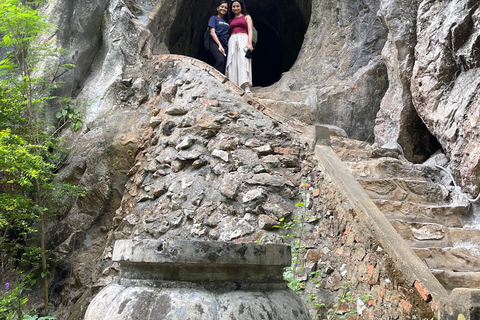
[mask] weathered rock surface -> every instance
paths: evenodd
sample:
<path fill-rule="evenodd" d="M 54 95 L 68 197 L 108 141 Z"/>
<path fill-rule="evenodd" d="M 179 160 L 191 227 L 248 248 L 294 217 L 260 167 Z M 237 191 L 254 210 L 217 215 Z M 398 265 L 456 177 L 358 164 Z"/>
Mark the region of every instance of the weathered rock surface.
<path fill-rule="evenodd" d="M 70 211 L 50 225 L 49 243 L 60 263 L 53 269 L 52 301 L 60 319 L 81 319 L 82 309 L 99 287 L 105 286 L 119 270 L 109 262 L 112 241 L 116 238 L 157 238 L 170 236 L 232 240 L 278 240 L 276 233 L 269 231 L 275 221 L 289 216 L 296 200 L 295 185 L 314 170 L 301 139 L 244 103 L 238 88 L 226 89 L 221 81 L 211 79 L 202 71 L 176 61 L 158 66 L 160 71 L 153 74 L 152 54 L 174 52 L 196 55 L 204 26 L 199 17 L 213 15 L 214 1 L 131 1 L 111 0 L 76 4 L 66 1 L 49 2 L 46 12 L 59 29 L 55 36 L 61 46 L 72 52 L 59 61 L 49 60 L 52 65 L 62 62 L 74 63 L 77 67 L 61 76 L 66 84 L 58 93 L 75 96 L 86 121 L 78 133 L 63 132 L 66 142 L 72 148 L 58 179 L 83 184 L 91 189 L 87 196 L 75 202 Z M 421 163 L 441 146 L 449 159 L 456 179 L 472 194 L 477 194 L 480 180 L 478 138 L 479 7 L 476 0 L 400 1 L 394 0 L 340 1 L 296 1 L 296 8 L 309 24 L 297 61 L 278 83 L 259 91 L 272 107 L 305 122 L 313 121 L 340 126 L 352 138 L 377 142 L 383 153 Z M 361 291 L 373 283 L 372 294 L 386 293 L 388 302 L 398 296 L 397 289 L 379 276 L 388 267 L 376 265 L 374 261 L 385 259 L 370 241 L 345 246 L 349 234 L 347 212 L 335 191 L 327 188 L 317 203 L 317 215 L 325 218 L 319 226 L 312 225 L 309 232 L 325 240 L 311 239 L 311 257 L 324 257 L 316 267 L 324 273 L 322 297 L 333 303 L 332 291 L 339 288 L 344 280 L 362 274 L 352 285 Z M 391 309 L 376 312 L 377 317 L 400 317 L 403 304 L 395 300 Z M 374 151 L 364 145 L 353 157 L 366 158 Z M 262 18 L 260 23 L 268 30 L 276 30 L 275 25 Z M 276 147 L 297 149 L 297 153 L 281 154 Z M 196 12 L 190 18 L 185 11 Z M 274 38 L 281 38 L 279 28 Z M 267 30 L 261 37 L 269 38 Z"/>
<path fill-rule="evenodd" d="M 479 191 L 480 178 L 479 174 L 480 164 L 479 134 L 480 86 L 480 56 L 478 50 L 480 38 L 480 9 L 477 1 L 450 1 L 445 3 L 432 3 L 426 2 L 419 7 L 418 18 L 418 38 L 416 46 L 416 57 L 412 85 L 413 97 L 416 109 L 431 132 L 436 136 L 449 156 L 452 162 L 452 168 L 458 181 L 470 192 L 476 195 Z"/>
<path fill-rule="evenodd" d="M 382 100 L 381 106 L 376 118 L 375 135 L 375 142 L 379 145 L 384 145 L 395 141 L 403 148 L 403 152 L 406 158 L 416 163 L 424 162 L 439 146 L 435 139 L 429 132 L 418 115 L 414 107 L 410 86 L 415 60 L 415 45 L 417 37 L 416 33 L 417 1 L 380 1 L 381 5 L 379 12 L 380 17 L 389 30 L 387 40 L 382 51 L 382 58 L 388 70 L 389 87 Z"/>
<path fill-rule="evenodd" d="M 380 59 L 380 54 L 386 40 L 387 30 L 377 16 L 379 1 L 332 1 L 314 0 L 312 4 L 312 10 L 309 27 L 305 35 L 305 39 L 297 60 L 290 70 L 273 86 L 263 90 L 274 91 L 297 91 L 302 92 L 308 97 L 307 102 L 314 111 L 314 118 L 316 122 L 336 125 L 344 129 L 350 137 L 362 140 L 374 141 L 373 129 L 375 122 L 375 117 L 379 109 L 381 99 L 388 87 L 387 70 L 384 64 Z"/>
<path fill-rule="evenodd" d="M 397 141 L 404 149 L 406 158 L 416 162 L 423 162 L 433 150 L 436 144 L 432 136 L 436 138 L 451 161 L 451 167 L 457 181 L 470 193 L 475 195 L 479 192 L 478 130 L 477 118 L 479 108 L 478 97 L 479 93 L 478 74 L 479 66 L 478 41 L 480 32 L 479 9 L 478 2 L 465 0 L 440 2 L 420 1 L 388 1 L 384 0 L 380 13 L 389 30 L 388 42 L 383 51 L 383 58 L 389 70 L 390 87 L 382 102 L 382 106 L 378 116 L 375 132 L 376 141 L 381 144 L 391 140 Z M 428 133 L 423 126 L 424 122 Z"/>

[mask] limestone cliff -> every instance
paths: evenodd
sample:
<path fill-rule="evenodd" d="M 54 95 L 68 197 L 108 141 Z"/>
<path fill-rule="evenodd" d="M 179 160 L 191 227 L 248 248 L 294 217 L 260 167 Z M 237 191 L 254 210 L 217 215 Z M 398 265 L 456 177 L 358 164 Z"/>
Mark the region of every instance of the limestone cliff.
<path fill-rule="evenodd" d="M 480 33 L 479 6 L 477 1 L 449 1 L 443 2 L 419 1 L 382 1 L 383 9 L 379 12 L 390 29 L 388 42 L 383 51 L 383 57 L 389 67 L 390 88 L 383 100 L 381 110 L 377 119 L 376 138 L 381 144 L 389 140 L 396 140 L 407 150 L 418 144 L 418 140 L 431 141 L 431 137 L 415 130 L 421 123 L 412 127 L 409 126 L 419 122 L 413 118 L 419 117 L 429 131 L 437 140 L 450 159 L 453 172 L 458 183 L 474 196 L 478 193 L 479 176 L 478 147 L 478 131 L 475 114 L 478 113 L 478 75 L 479 59 L 478 46 Z M 412 150 L 409 158 L 421 155 Z M 426 152 L 429 147 L 423 147 Z"/>
<path fill-rule="evenodd" d="M 283 73 L 279 81 L 261 91 L 281 91 L 303 93 L 301 97 L 311 108 L 316 121 L 341 126 L 351 138 L 376 142 L 381 145 L 390 142 L 399 143 L 408 159 L 416 163 L 423 162 L 440 147 L 452 161 L 452 169 L 458 182 L 474 196 L 478 193 L 478 163 L 474 143 L 476 135 L 474 120 L 477 107 L 475 73 L 478 69 L 478 4 L 474 1 L 449 1 L 434 5 L 428 1 L 316 1 L 250 2 L 249 6 L 262 38 L 257 49 L 254 76 L 264 86 L 279 78 L 272 75 Z M 168 52 L 207 59 L 200 46 L 203 27 L 214 6 L 213 1 L 200 4 L 184 0 L 155 2 L 111 1 L 95 2 L 76 10 L 75 5 L 60 1 L 51 4 L 47 11 L 60 30 L 56 35 L 60 45 L 72 51 L 65 61 L 74 63 L 76 68 L 63 76 L 66 84 L 61 93 L 77 95 L 81 99 L 94 101 L 85 116 L 92 121 L 104 107 L 106 88 L 121 77 L 126 67 L 140 66 L 142 58 Z"/>
<path fill-rule="evenodd" d="M 225 87 L 222 81 L 203 78 L 182 62 L 171 62 L 161 75 L 154 72 L 159 54 L 173 53 L 205 58 L 200 49 L 201 37 L 209 16 L 214 13 L 215 1 L 163 0 L 91 0 L 80 3 L 64 0 L 48 2 L 45 12 L 59 29 L 55 36 L 59 45 L 71 51 L 61 61 L 75 64 L 75 68 L 62 76 L 65 83 L 59 94 L 75 97 L 82 107 L 85 125 L 78 133 L 63 132 L 71 151 L 58 178 L 86 185 L 91 190 L 87 196 L 73 204 L 72 209 L 51 226 L 49 242 L 60 262 L 53 271 L 52 300 L 61 319 L 78 319 L 89 296 L 115 272 L 108 260 L 109 245 L 117 237 L 160 237 L 168 231 L 183 237 L 210 237 L 223 240 L 240 238 L 257 239 L 272 220 L 287 215 L 295 202 L 294 186 L 313 173 L 308 150 L 301 137 L 249 106 L 234 89 Z M 446 155 L 457 182 L 474 196 L 479 192 L 480 169 L 479 130 L 480 10 L 477 0 L 420 1 L 406 0 L 329 0 L 265 1 L 250 0 L 248 5 L 260 34 L 255 60 L 260 61 L 256 74 L 263 87 L 256 91 L 294 103 L 304 103 L 315 121 L 342 127 L 350 137 L 383 145 L 394 142 L 400 145 L 406 158 L 419 164 L 440 148 Z M 275 152 L 275 147 L 298 150 L 293 156 Z M 199 175 L 180 174 L 195 169 Z M 262 78 L 262 73 L 276 76 Z"/>

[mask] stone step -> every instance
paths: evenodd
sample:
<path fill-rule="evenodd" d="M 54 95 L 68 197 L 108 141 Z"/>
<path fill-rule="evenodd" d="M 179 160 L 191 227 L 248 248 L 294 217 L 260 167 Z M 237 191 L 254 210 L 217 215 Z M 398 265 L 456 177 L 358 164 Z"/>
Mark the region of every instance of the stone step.
<path fill-rule="evenodd" d="M 306 102 L 309 100 L 309 93 L 300 91 L 263 91 L 254 89 L 253 93 L 251 95 L 254 99 L 267 108 L 281 115 L 290 120 L 299 121 L 307 125 L 314 125 L 314 113 L 311 106 Z"/>
<path fill-rule="evenodd" d="M 455 288 L 480 288 L 480 249 L 478 249 L 480 241 L 480 230 L 468 225 L 473 222 L 473 206 L 466 200 L 460 189 L 450 186 L 446 187 L 450 182 L 447 175 L 434 166 L 413 164 L 403 159 L 402 155 L 394 150 L 381 150 L 365 142 L 357 141 L 338 136 L 331 136 L 332 147 L 370 197 L 412 249 L 426 264 L 444 287 L 449 291 Z"/>
<path fill-rule="evenodd" d="M 255 98 L 259 103 L 278 114 L 279 114 L 288 119 L 299 121 L 307 125 L 311 125 L 314 124 L 313 114 L 310 106 L 302 103 L 285 101 L 278 101 L 270 99 L 265 99 Z"/>
<path fill-rule="evenodd" d="M 370 159 L 363 161 L 354 161 L 356 162 L 346 161 L 345 163 L 355 177 L 359 178 L 380 179 L 393 178 L 397 177 L 430 181 L 430 180 L 422 169 L 421 165 L 417 165 L 406 161 L 402 161 L 398 159 L 385 157 L 385 158 Z"/>
<path fill-rule="evenodd" d="M 432 182 L 419 180 L 410 180 L 398 178 L 384 179 L 367 179 L 359 178 L 357 180 L 364 189 L 371 199 L 380 199 L 396 201 L 407 201 L 425 204 L 444 204 L 448 203 L 449 191 L 443 186 Z"/>
<path fill-rule="evenodd" d="M 350 139 L 341 135 L 331 135 L 330 139 L 332 148 L 339 157 L 343 162 L 358 162 L 365 161 L 371 158 L 373 149 L 372 145 L 368 142 Z"/>
<path fill-rule="evenodd" d="M 480 251 L 476 244 L 467 244 L 464 246 L 460 246 L 445 248 L 412 248 L 415 253 L 423 260 L 430 269 L 448 270 L 458 272 L 476 272 L 480 270 Z"/>
<path fill-rule="evenodd" d="M 480 272 L 458 272 L 446 270 L 431 270 L 433 274 L 446 289 L 450 291 L 456 288 L 461 288 L 480 289 Z"/>
<path fill-rule="evenodd" d="M 468 246 L 471 244 L 477 246 L 480 240 L 480 230 L 472 228 L 463 228 L 447 227 L 441 224 L 429 223 L 422 223 L 408 222 L 400 220 L 394 220 L 390 221 L 392 225 L 397 231 L 409 244 L 413 248 L 430 248 L 434 247 L 438 248 L 447 247 Z"/>
<path fill-rule="evenodd" d="M 379 209 L 390 220 L 400 220 L 408 222 L 427 223 L 438 223 L 448 227 L 462 227 L 468 224 L 473 219 L 472 214 L 471 205 L 468 203 L 464 203 L 441 205 L 420 204 L 420 203 L 404 201 L 394 201 L 379 199 L 373 200 L 373 201 Z"/>
<path fill-rule="evenodd" d="M 372 145 L 368 142 L 351 139 L 342 136 L 336 135 L 332 135 L 330 138 L 332 147 L 336 147 L 352 151 L 354 150 L 357 151 L 369 151 L 371 155 L 372 148 Z"/>
<path fill-rule="evenodd" d="M 370 158 L 370 154 L 369 150 L 365 149 L 366 150 L 353 150 L 336 146 L 332 146 L 332 148 L 339 158 L 344 162 L 359 162 L 368 160 Z"/>

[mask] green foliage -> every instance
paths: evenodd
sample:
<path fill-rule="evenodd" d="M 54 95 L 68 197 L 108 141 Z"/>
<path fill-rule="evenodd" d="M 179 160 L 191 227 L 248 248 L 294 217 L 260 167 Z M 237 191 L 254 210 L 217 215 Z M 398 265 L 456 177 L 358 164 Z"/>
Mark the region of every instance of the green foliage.
<path fill-rule="evenodd" d="M 83 119 L 81 114 L 79 110 L 74 106 L 70 104 L 69 104 L 63 108 L 60 112 L 57 112 L 56 117 L 61 122 L 62 126 L 67 123 L 70 123 L 70 126 L 73 131 L 76 131 L 83 126 Z"/>
<path fill-rule="evenodd" d="M 55 68 L 45 67 L 64 50 L 52 50 L 50 44 L 38 38 L 42 34 L 54 31 L 54 27 L 48 24 L 37 8 L 44 2 L 24 0 L 0 0 L 0 47 L 5 48 L 7 54 L 5 59 L 0 61 L 0 219 L 0 251 L 5 254 L 7 259 L 13 257 L 22 264 L 37 264 L 41 260 L 45 299 L 45 311 L 48 312 L 47 267 L 45 240 L 44 218 L 46 214 L 53 214 L 65 197 L 74 197 L 85 194 L 85 189 L 56 182 L 54 173 L 59 156 L 64 151 L 60 146 L 60 140 L 49 132 L 57 132 L 46 126 L 42 120 L 44 107 L 55 97 L 49 94 L 59 83 L 48 79 L 57 79 L 58 74 L 71 66 L 65 65 Z M 27 284 L 19 283 L 3 302 L 16 304 L 15 313 L 5 319 L 22 319 L 22 311 L 27 299 L 25 292 L 33 284 L 26 280 Z M 64 122 L 70 122 L 74 131 L 82 126 L 80 113 L 76 109 L 66 108 Z M 28 236 L 37 231 L 33 225 L 40 225 L 41 248 L 24 246 L 24 241 Z M 24 319 L 52 319 L 47 317 L 29 316 Z"/>
<path fill-rule="evenodd" d="M 356 315 L 356 303 L 359 299 L 366 305 L 371 299 L 371 295 L 361 296 L 355 296 L 351 294 L 350 286 L 348 282 L 344 282 L 341 288 L 340 294 L 335 298 L 335 302 L 332 308 L 328 309 L 326 313 L 326 318 L 323 318 L 323 320 L 341 319 L 347 319 L 351 315 Z M 315 314 L 314 319 L 318 319 L 320 316 L 318 310 L 326 306 L 322 303 L 320 304 L 315 304 L 315 308 L 317 309 L 317 313 Z"/>
<path fill-rule="evenodd" d="M 265 238 L 265 236 L 264 234 L 261 238 L 254 242 L 258 243 L 262 243 Z"/>
<path fill-rule="evenodd" d="M 31 252 L 34 248 L 27 248 L 20 244 L 28 235 L 37 231 L 32 225 L 46 209 L 34 201 L 36 192 L 35 180 L 47 190 L 51 190 L 54 186 L 51 182 L 53 178 L 52 165 L 44 160 L 41 154 L 45 152 L 44 147 L 40 145 L 33 145 L 29 143 L 21 136 L 12 133 L 9 129 L 0 131 L 0 166 L 3 176 L 0 180 L 1 186 L 4 192 L 0 194 L 0 250 L 7 253 L 7 258 L 14 256 L 18 257 L 17 253 L 22 250 L 24 253 Z M 34 259 L 37 261 L 29 261 L 33 264 L 38 263 L 38 259 Z M 12 233 L 15 237 L 11 237 Z"/>
<path fill-rule="evenodd" d="M 292 230 L 295 228 L 295 223 L 291 221 L 286 221 L 283 217 L 279 219 L 279 224 L 274 226 L 274 228 L 278 228 L 282 230 L 281 234 L 279 236 L 282 240 L 282 242 L 286 244 L 290 239 L 295 237 L 298 234 Z"/>
<path fill-rule="evenodd" d="M 299 293 L 304 287 L 303 282 L 299 280 L 299 273 L 304 268 L 300 266 L 302 257 L 305 251 L 305 248 L 302 242 L 304 231 L 304 223 L 308 220 L 307 216 L 308 208 L 311 202 L 311 193 L 313 193 L 313 188 L 308 184 L 304 183 L 299 186 L 300 191 L 299 191 L 302 201 L 296 203 L 296 206 L 304 208 L 302 212 L 296 215 L 292 221 L 287 221 L 283 218 L 280 219 L 279 224 L 273 227 L 283 230 L 279 236 L 284 244 L 289 243 L 291 246 L 292 258 L 291 265 L 285 268 L 284 275 L 285 280 L 288 282 L 288 285 L 294 292 Z"/>
<path fill-rule="evenodd" d="M 23 106 L 17 102 L 21 99 L 20 98 L 17 91 L 10 89 L 6 86 L 0 84 L 0 130 L 4 130 L 9 129 L 15 132 L 18 125 L 23 126 L 26 124 L 25 120 L 26 120 L 22 113 L 24 106 Z"/>
<path fill-rule="evenodd" d="M 9 54 L 6 59 L 0 61 L 1 76 L 10 75 L 16 73 L 22 75 L 21 82 L 28 82 L 31 77 L 30 73 L 35 70 L 35 66 L 49 55 L 50 51 L 48 45 L 32 44 L 40 34 L 50 32 L 54 30 L 53 26 L 46 22 L 45 17 L 40 14 L 38 9 L 33 9 L 33 7 L 37 7 L 43 3 L 42 1 L 0 0 L 0 34 L 3 36 L 0 42 L 0 46 L 7 48 Z"/>
<path fill-rule="evenodd" d="M 8 320 L 13 319 L 25 319 L 26 317 L 24 313 L 25 306 L 28 300 L 27 293 L 36 282 L 33 278 L 33 274 L 31 273 L 22 277 L 21 281 L 17 281 L 15 286 L 13 286 L 8 283 L 5 284 L 5 290 L 0 290 L 0 319 L 4 319 Z"/>
<path fill-rule="evenodd" d="M 4 291 L 0 290 L 0 319 L 23 319 L 21 320 L 30 319 L 38 320 L 43 319 L 56 319 L 53 317 L 39 317 L 34 310 L 26 311 L 26 305 L 28 301 L 28 293 L 35 284 L 34 274 L 31 273 L 25 276 L 20 272 L 21 280 L 16 282 L 16 285 L 12 287 L 9 283 L 5 283 L 6 290 Z M 34 315 L 28 315 L 30 314 L 36 314 Z"/>

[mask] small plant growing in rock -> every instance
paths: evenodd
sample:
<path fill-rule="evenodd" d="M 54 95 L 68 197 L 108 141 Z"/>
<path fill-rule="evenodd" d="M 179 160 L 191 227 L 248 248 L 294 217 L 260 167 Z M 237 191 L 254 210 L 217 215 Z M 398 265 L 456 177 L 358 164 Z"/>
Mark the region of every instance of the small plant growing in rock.
<path fill-rule="evenodd" d="M 60 125 L 61 123 L 60 128 L 61 128 L 68 123 L 69 123 L 72 130 L 76 131 L 83 126 L 83 121 L 82 116 L 79 110 L 74 106 L 70 104 L 69 104 L 66 106 L 60 111 L 56 113 L 56 118 L 59 119 Z"/>
<path fill-rule="evenodd" d="M 300 270 L 304 268 L 301 265 L 301 259 L 305 251 L 305 248 L 302 242 L 303 235 L 305 230 L 304 226 L 306 221 L 308 220 L 307 215 L 308 208 L 311 202 L 311 194 L 313 193 L 313 189 L 310 184 L 304 183 L 299 186 L 300 191 L 301 201 L 296 204 L 297 207 L 303 207 L 302 212 L 296 215 L 292 221 L 287 221 L 283 218 L 281 218 L 279 223 L 275 228 L 279 228 L 283 231 L 279 236 L 284 244 L 290 243 L 291 245 L 292 258 L 291 265 L 285 268 L 284 275 L 285 280 L 287 281 L 290 288 L 298 294 L 304 286 L 301 280 L 299 280 L 299 276 Z"/>
<path fill-rule="evenodd" d="M 318 297 L 315 293 L 315 288 L 317 288 L 320 283 L 321 277 L 322 277 L 321 273 L 317 270 L 311 272 L 311 281 L 314 286 L 314 288 L 309 292 L 307 305 L 311 305 L 315 311 L 316 312 L 312 315 L 312 319 L 314 320 L 319 319 L 320 315 L 318 311 L 326 305 L 323 303 L 318 303 L 317 301 Z"/>
<path fill-rule="evenodd" d="M 278 236 L 282 239 L 282 243 L 287 244 L 287 242 L 289 242 L 291 238 L 293 238 L 298 234 L 292 230 L 296 227 L 293 221 L 285 221 L 285 218 L 280 218 L 279 223 L 279 224 L 273 227 L 278 228 L 280 228 L 282 231 L 280 235 Z"/>
<path fill-rule="evenodd" d="M 350 315 L 355 315 L 357 312 L 357 301 L 360 300 L 365 306 L 371 299 L 371 295 L 361 296 L 353 296 L 350 290 L 350 286 L 348 282 L 344 282 L 343 286 L 342 284 L 340 295 L 335 298 L 335 303 L 331 308 L 327 310 L 326 317 L 321 320 L 342 319 L 346 319 Z M 318 310 L 326 306 L 322 303 L 323 304 L 315 304 L 315 308 Z M 320 315 L 317 311 L 313 319 L 319 319 Z"/>

